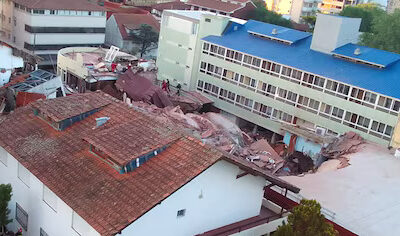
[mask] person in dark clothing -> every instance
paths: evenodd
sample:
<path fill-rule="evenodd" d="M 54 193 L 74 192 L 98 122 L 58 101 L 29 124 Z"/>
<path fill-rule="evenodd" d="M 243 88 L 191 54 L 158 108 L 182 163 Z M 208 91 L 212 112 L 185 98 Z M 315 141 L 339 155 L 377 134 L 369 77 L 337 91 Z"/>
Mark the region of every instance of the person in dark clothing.
<path fill-rule="evenodd" d="M 168 94 L 170 91 L 170 83 L 168 78 L 166 84 L 167 88 L 166 86 L 167 90 Z"/>
<path fill-rule="evenodd" d="M 176 88 L 177 88 L 177 93 L 176 93 L 179 97 L 181 93 L 181 85 L 179 82 Z"/>

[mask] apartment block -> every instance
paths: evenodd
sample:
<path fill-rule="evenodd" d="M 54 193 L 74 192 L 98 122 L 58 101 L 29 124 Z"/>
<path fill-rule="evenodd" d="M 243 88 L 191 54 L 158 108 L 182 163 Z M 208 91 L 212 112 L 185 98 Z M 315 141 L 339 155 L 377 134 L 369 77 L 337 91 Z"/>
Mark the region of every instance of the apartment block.
<path fill-rule="evenodd" d="M 297 23 L 302 23 L 302 17 L 311 16 L 315 16 L 318 10 L 318 6 L 321 0 L 268 0 L 265 1 L 267 9 L 275 12 L 282 15 L 287 18 Z"/>
<path fill-rule="evenodd" d="M 40 65 L 52 65 L 56 64 L 58 50 L 65 47 L 76 46 L 99 46 L 103 44 L 105 38 L 106 16 L 104 8 L 93 3 L 86 1 L 73 0 L 69 1 L 57 0 L 44 0 L 34 1 L 14 0 L 14 6 L 12 24 L 12 42 L 19 48 L 23 48 L 34 53 L 43 59 Z"/>
<path fill-rule="evenodd" d="M 14 5 L 12 1 L 13 0 L 0 0 L 0 38 L 4 39 L 5 40 L 11 41 L 12 36 L 12 32 L 13 26 L 12 28 L 13 10 Z"/>
<path fill-rule="evenodd" d="M 319 5 L 319 9 L 321 13 L 328 14 L 336 14 L 340 12 L 344 9 L 345 6 L 350 6 L 359 4 L 362 1 L 358 0 L 323 0 Z"/>
<path fill-rule="evenodd" d="M 393 13 L 396 9 L 400 9 L 400 1 L 398 0 L 388 0 L 387 3 L 387 12 L 389 13 Z"/>
<path fill-rule="evenodd" d="M 177 32 L 178 27 L 166 24 L 171 13 L 163 15 L 160 38 L 160 54 L 157 62 L 159 67 L 159 78 L 163 79 L 168 75 L 178 81 L 185 81 L 189 89 L 200 91 L 214 101 L 214 105 L 221 110 L 279 134 L 298 133 L 302 130 L 303 136 L 317 139 L 324 134 L 335 135 L 351 131 L 357 132 L 366 139 L 384 145 L 398 145 L 397 135 L 393 135 L 397 126 L 400 107 L 400 86 L 397 80 L 400 69 L 400 55 L 380 50 L 356 45 L 361 19 L 319 14 L 313 36 L 308 33 L 256 21 L 239 22 L 234 19 L 227 17 L 204 14 L 197 20 L 197 34 L 191 36 L 197 38 L 191 41 L 194 54 L 187 63 L 192 67 L 190 74 L 184 75 L 174 56 L 182 59 L 187 53 L 171 43 L 168 39 L 189 37 L 190 33 Z M 184 15 L 189 13 L 176 11 L 172 14 Z"/>

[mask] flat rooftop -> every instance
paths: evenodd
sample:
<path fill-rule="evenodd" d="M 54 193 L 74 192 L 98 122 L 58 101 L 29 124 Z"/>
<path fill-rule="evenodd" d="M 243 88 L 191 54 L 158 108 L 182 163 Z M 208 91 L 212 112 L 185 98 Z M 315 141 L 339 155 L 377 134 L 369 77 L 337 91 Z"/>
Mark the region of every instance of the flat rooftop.
<path fill-rule="evenodd" d="M 285 180 L 301 188 L 300 194 L 309 199 L 315 199 L 328 209 L 336 213 L 334 221 L 354 232 L 360 235 L 400 235 L 400 229 L 399 225 L 400 217 L 399 213 L 400 211 L 400 159 L 394 157 L 393 153 L 382 147 L 372 144 L 364 144 L 359 152 L 349 155 L 350 162 L 350 166 L 340 169 L 331 169 L 313 174 L 307 174 L 303 177 L 291 176 L 281 177 Z"/>

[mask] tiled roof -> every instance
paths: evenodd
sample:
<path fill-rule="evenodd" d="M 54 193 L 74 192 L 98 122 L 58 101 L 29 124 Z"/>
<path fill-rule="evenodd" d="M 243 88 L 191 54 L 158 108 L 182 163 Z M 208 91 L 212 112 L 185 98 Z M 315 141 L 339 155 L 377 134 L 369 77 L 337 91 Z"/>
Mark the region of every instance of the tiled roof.
<path fill-rule="evenodd" d="M 13 2 L 32 9 L 37 9 L 60 10 L 76 10 L 97 11 L 105 11 L 105 8 L 87 0 L 13 0 Z"/>
<path fill-rule="evenodd" d="M 176 134 L 176 130 L 168 127 L 155 126 L 147 120 L 133 120 L 133 121 L 102 130 L 98 132 L 95 132 L 84 139 L 97 148 L 101 149 L 102 152 L 106 154 L 118 164 L 123 165 L 135 158 L 150 152 L 156 149 L 167 145 L 178 139 L 183 135 Z"/>
<path fill-rule="evenodd" d="M 287 187 L 293 191 L 300 190 L 281 180 L 266 173 L 251 163 L 237 157 L 231 156 L 201 143 L 199 140 L 183 135 L 155 157 L 150 159 L 135 170 L 126 174 L 120 174 L 104 162 L 94 156 L 89 150 L 88 143 L 82 139 L 96 134 L 99 130 L 121 132 L 113 127 L 121 127 L 130 122 L 141 124 L 149 123 L 154 129 L 164 129 L 165 126 L 104 93 L 97 92 L 70 96 L 77 97 L 81 100 L 108 100 L 110 104 L 83 120 L 75 123 L 64 131 L 58 131 L 50 126 L 47 122 L 34 115 L 31 104 L 16 110 L 0 123 L 0 145 L 4 148 L 34 175 L 49 188 L 98 232 L 102 235 L 113 235 L 119 232 L 219 160 L 225 160 L 233 163 L 249 173 L 261 176 L 282 187 Z M 32 104 L 42 107 L 46 103 L 48 107 L 61 106 L 71 107 L 76 100 L 65 97 L 44 101 L 37 101 Z M 107 142 L 108 150 L 117 152 L 124 144 L 129 146 L 128 141 L 137 142 L 138 140 L 130 136 L 120 144 L 116 143 L 117 139 L 113 136 L 112 141 Z M 101 117 L 110 117 L 109 121 L 98 130 L 93 128 L 97 125 L 95 119 Z M 142 135 L 148 135 L 147 140 L 160 139 L 151 132 L 146 133 L 147 128 L 143 125 Z"/>
<path fill-rule="evenodd" d="M 151 8 L 159 11 L 168 10 L 168 9 L 175 10 L 190 10 L 190 6 L 186 5 L 186 3 L 184 2 L 179 1 L 175 1 L 173 2 L 168 2 L 156 4 L 151 6 Z"/>
<path fill-rule="evenodd" d="M 252 20 L 249 20 L 246 24 L 242 25 L 231 25 L 222 36 L 215 36 L 211 35 L 203 38 L 203 40 L 251 55 L 292 67 L 298 69 L 343 82 L 355 86 L 373 91 L 389 96 L 400 99 L 400 85 L 399 81 L 400 67 L 400 61 L 394 62 L 385 68 L 381 69 L 340 59 L 327 54 L 312 50 L 310 48 L 312 37 L 308 37 L 289 45 L 254 36 L 247 32 L 260 27 L 276 27 L 278 26 Z M 234 26 L 237 26 L 237 30 L 233 30 Z"/>
<path fill-rule="evenodd" d="M 231 2 L 225 2 L 218 0 L 188 0 L 186 4 L 191 5 L 219 11 L 227 13 L 233 13 L 233 12 L 242 8 L 243 8 L 243 6 L 239 4 L 229 3 Z"/>
<path fill-rule="evenodd" d="M 62 99 L 49 100 L 45 100 L 39 103 L 32 104 L 33 107 L 37 109 L 42 113 L 48 116 L 57 122 L 88 112 L 93 110 L 99 108 L 103 107 L 111 103 L 110 99 L 98 95 L 94 93 L 90 93 L 86 94 L 80 94 L 73 96 L 68 96 Z"/>
<path fill-rule="evenodd" d="M 130 39 L 133 37 L 130 37 L 126 31 L 125 27 L 132 29 L 139 28 L 141 24 L 146 24 L 152 26 L 155 31 L 159 32 L 160 28 L 160 24 L 157 20 L 153 15 L 149 13 L 145 14 L 120 13 L 114 13 L 113 15 L 118 26 L 120 32 L 123 39 Z"/>

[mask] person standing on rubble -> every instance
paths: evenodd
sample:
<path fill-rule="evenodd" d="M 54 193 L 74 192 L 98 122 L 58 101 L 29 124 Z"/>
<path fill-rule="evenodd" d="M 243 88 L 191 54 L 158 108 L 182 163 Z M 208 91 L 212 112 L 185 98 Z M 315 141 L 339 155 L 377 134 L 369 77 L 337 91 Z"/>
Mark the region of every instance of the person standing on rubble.
<path fill-rule="evenodd" d="M 170 83 L 168 78 L 166 83 L 167 85 L 167 91 L 169 94 L 170 90 Z"/>
<path fill-rule="evenodd" d="M 179 97 L 181 93 L 181 85 L 179 82 L 176 88 L 177 88 L 177 91 L 176 93 Z"/>
<path fill-rule="evenodd" d="M 163 91 L 167 91 L 167 84 L 165 80 L 163 80 L 162 83 L 162 89 Z"/>

